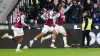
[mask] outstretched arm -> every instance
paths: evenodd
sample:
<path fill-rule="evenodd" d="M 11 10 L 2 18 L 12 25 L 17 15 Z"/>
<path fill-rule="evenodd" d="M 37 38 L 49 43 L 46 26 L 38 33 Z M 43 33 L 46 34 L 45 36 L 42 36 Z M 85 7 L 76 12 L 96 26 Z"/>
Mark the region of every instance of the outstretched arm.
<path fill-rule="evenodd" d="M 68 5 L 66 9 L 64 9 L 64 13 L 66 13 L 70 8 L 73 4 L 70 4 L 69 7 Z"/>
<path fill-rule="evenodd" d="M 41 15 L 41 18 L 44 20 L 46 20 L 45 15 L 45 13 Z"/>
<path fill-rule="evenodd" d="M 29 26 L 24 22 L 25 16 L 26 15 L 22 15 L 21 17 L 21 21 L 22 25 Z"/>

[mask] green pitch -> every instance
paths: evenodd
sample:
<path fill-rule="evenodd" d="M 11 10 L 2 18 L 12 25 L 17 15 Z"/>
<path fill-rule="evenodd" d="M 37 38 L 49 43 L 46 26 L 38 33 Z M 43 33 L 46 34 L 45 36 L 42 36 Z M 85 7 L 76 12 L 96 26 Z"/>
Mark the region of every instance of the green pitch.
<path fill-rule="evenodd" d="M 22 50 L 22 52 L 15 52 L 15 49 L 0 49 L 0 56 L 100 56 L 100 48 L 91 48 L 87 49 L 30 49 Z"/>

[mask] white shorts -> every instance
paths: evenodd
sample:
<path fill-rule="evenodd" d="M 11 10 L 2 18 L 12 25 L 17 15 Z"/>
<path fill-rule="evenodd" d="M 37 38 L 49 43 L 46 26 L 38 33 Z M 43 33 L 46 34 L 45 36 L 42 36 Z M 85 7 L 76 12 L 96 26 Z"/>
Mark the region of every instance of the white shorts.
<path fill-rule="evenodd" d="M 50 27 L 46 25 L 44 25 L 44 27 L 42 29 L 42 33 L 47 34 L 45 33 L 50 32 L 54 30 L 54 29 L 53 25 L 52 27 Z"/>
<path fill-rule="evenodd" d="M 63 26 L 56 25 L 55 28 L 55 29 L 57 33 L 58 35 L 58 33 L 62 33 L 66 32 Z"/>
<path fill-rule="evenodd" d="M 15 28 L 13 29 L 14 35 L 14 37 L 19 36 L 23 36 L 24 34 L 23 28 Z"/>

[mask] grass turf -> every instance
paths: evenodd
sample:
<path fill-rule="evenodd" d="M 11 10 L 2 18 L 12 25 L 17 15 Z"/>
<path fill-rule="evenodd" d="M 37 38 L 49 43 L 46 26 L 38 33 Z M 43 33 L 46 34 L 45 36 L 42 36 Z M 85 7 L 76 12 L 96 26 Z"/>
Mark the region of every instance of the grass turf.
<path fill-rule="evenodd" d="M 90 48 L 86 49 L 30 49 L 22 50 L 22 52 L 15 52 L 15 49 L 0 49 L 0 56 L 100 56 L 100 48 Z"/>

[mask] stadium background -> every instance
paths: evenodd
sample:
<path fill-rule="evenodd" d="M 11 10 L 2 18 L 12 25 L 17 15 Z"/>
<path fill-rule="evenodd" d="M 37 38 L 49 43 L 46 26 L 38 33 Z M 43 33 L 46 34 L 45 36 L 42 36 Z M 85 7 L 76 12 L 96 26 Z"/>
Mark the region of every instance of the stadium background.
<path fill-rule="evenodd" d="M 33 0 L 21 0 L 12 1 L 14 0 L 9 0 L 9 4 L 12 4 L 8 6 L 6 5 L 8 4 L 6 0 L 1 0 L 1 4 L 0 2 L 1 5 L 0 10 L 1 8 L 1 12 L 0 15 L 1 13 L 0 17 L 1 15 L 0 22 L 0 30 L 1 28 L 0 33 L 0 38 L 4 33 L 9 32 L 9 34 L 13 35 L 13 33 L 11 29 L 13 24 L 14 17 L 16 17 L 16 15 L 19 11 L 19 7 L 22 6 L 23 6 L 25 11 L 25 15 L 27 16 L 26 21 L 28 24 L 32 24 L 32 29 L 30 30 L 26 28 L 28 27 L 24 27 L 25 31 L 24 41 L 23 42 L 23 46 L 22 46 L 23 48 L 26 44 L 28 47 L 29 43 L 29 40 L 33 38 L 32 37 L 36 36 L 40 31 L 42 29 L 38 30 L 35 29 L 42 28 L 42 27 L 41 23 L 42 25 L 44 21 L 40 18 L 37 17 L 39 16 L 37 16 L 39 11 L 36 11 L 37 9 L 40 10 L 42 6 L 43 5 L 40 5 L 45 3 L 41 3 L 44 1 L 40 2 L 42 1 L 40 0 L 37 1 L 39 2 L 35 2 L 38 0 L 34 0 L 32 1 L 34 2 L 33 5 L 31 1 Z M 66 32 L 67 31 L 69 36 L 68 37 L 68 43 L 69 45 L 76 44 L 81 44 L 81 32 L 80 28 L 81 30 L 81 24 L 80 26 L 81 22 L 81 19 L 80 22 L 76 23 L 69 22 L 66 20 L 64 27 L 66 28 Z M 0 48 L 15 48 L 16 46 L 17 42 L 12 41 L 8 40 L 7 39 L 3 40 L 0 39 Z M 56 42 L 57 40 L 56 44 L 59 48 L 63 47 L 63 44 L 61 35 L 58 36 Z M 100 27 L 100 23 L 98 19 L 98 22 L 95 23 L 95 27 L 98 28 L 92 31 L 96 36 L 100 31 L 99 29 Z M 44 47 L 48 48 L 50 43 L 50 40 L 46 40 L 48 41 L 44 42 L 44 44 L 42 44 L 42 47 Z M 89 47 L 100 47 L 99 42 L 97 42 L 97 40 Z M 37 40 L 33 47 L 36 48 L 41 47 L 41 44 L 39 43 L 39 39 L 38 42 Z M 91 8 L 92 11 L 92 7 L 94 3 L 98 2 L 98 5 L 100 5 L 99 3 L 100 1 L 98 0 L 91 0 L 92 5 Z M 76 1 L 81 1 L 82 3 L 83 6 L 85 1 L 86 3 L 86 0 L 78 0 Z M 100 37 L 97 38 L 95 35 L 94 39 L 99 39 Z M 98 18 L 100 15 L 100 11 L 99 12 L 98 16 L 99 14 Z M 5 45 L 5 43 L 7 44 L 9 45 Z M 98 9 L 100 10 L 100 8 Z M 75 26 L 76 24 L 76 28 Z M 16 44 L 14 44 L 15 42 Z M 37 12 L 34 12 L 35 11 Z M 1 16 L 2 15 L 4 16 Z M 34 22 L 31 22 L 32 21 Z"/>

